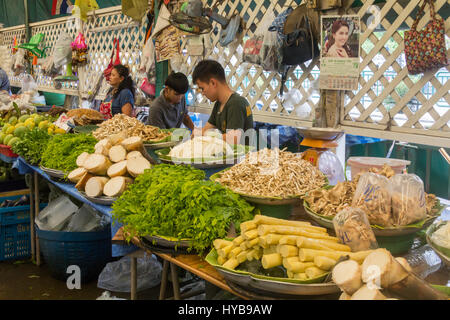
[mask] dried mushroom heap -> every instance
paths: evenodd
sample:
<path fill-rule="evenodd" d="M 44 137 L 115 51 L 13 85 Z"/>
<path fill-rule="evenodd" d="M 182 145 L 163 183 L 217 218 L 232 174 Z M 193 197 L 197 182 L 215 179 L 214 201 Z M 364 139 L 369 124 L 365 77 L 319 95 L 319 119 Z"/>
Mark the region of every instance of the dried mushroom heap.
<path fill-rule="evenodd" d="M 298 155 L 283 150 L 275 149 L 265 149 L 247 154 L 244 160 L 223 173 L 216 181 L 229 188 L 235 192 L 251 196 L 288 198 L 301 196 L 310 191 L 324 186 L 326 183 L 325 175 L 309 162 L 301 159 Z"/>
<path fill-rule="evenodd" d="M 93 132 L 93 135 L 96 139 L 101 140 L 106 138 L 113 134 L 117 134 L 125 131 L 128 137 L 137 136 L 141 138 L 145 142 L 149 141 L 152 142 L 156 142 L 162 140 L 171 135 L 171 132 L 162 132 L 159 128 L 147 125 L 145 125 L 140 121 L 136 119 L 123 114 L 117 114 L 112 118 L 100 124 L 98 129 Z"/>
<path fill-rule="evenodd" d="M 105 120 L 103 115 L 99 112 L 95 110 L 79 108 L 80 109 L 73 109 L 67 112 L 67 116 L 73 118 L 74 121 L 76 125 L 81 126 L 92 124 L 95 124 L 103 122 Z"/>
<path fill-rule="evenodd" d="M 350 207 L 360 178 L 364 171 L 357 174 L 352 181 L 339 182 L 336 186 L 328 190 L 320 188 L 314 190 L 310 192 L 305 196 L 303 198 L 308 204 L 311 210 L 316 213 L 325 216 L 334 217 L 339 212 L 345 208 Z M 437 201 L 435 194 L 425 194 L 426 206 L 426 210 L 427 214 L 432 216 L 436 214 L 438 210 L 435 208 Z M 374 168 L 370 168 L 368 172 L 376 173 L 389 179 L 395 175 L 394 170 L 389 166 L 385 164 L 381 169 Z"/>

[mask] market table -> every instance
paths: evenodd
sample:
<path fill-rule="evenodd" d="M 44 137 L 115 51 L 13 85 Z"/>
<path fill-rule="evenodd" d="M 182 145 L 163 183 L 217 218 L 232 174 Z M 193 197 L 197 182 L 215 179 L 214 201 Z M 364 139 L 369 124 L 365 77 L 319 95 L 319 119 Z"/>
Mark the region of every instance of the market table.
<path fill-rule="evenodd" d="M 145 247 L 138 238 L 134 237 L 131 241 L 136 246 L 151 254 L 154 254 L 160 257 L 164 260 L 162 279 L 159 300 L 164 299 L 168 275 L 168 268 L 170 263 L 171 273 L 171 277 L 174 288 L 174 299 L 180 299 L 178 280 L 176 270 L 177 266 L 182 268 L 196 275 L 212 284 L 241 298 L 246 300 L 249 298 L 232 289 L 226 282 L 224 278 L 215 270 L 216 269 L 198 255 L 185 255 L 183 254 L 174 256 L 169 254 L 153 252 Z M 131 256 L 132 261 L 131 278 L 131 295 L 132 299 L 136 298 L 136 286 L 135 282 L 137 278 L 136 260 L 136 256 Z M 125 238 L 122 227 L 120 228 L 112 239 L 113 242 L 118 243 L 125 243 Z"/>
<path fill-rule="evenodd" d="M 19 174 L 24 174 L 29 173 L 34 175 L 34 187 L 33 185 L 34 192 L 29 193 L 32 196 L 31 201 L 32 203 L 34 198 L 34 206 L 30 206 L 34 209 L 30 212 L 30 223 L 32 243 L 32 259 L 36 258 L 36 264 L 40 266 L 39 244 L 36 238 L 33 226 L 35 217 L 39 214 L 39 197 L 38 176 L 41 176 L 67 194 L 89 205 L 104 215 L 108 216 L 110 219 L 112 218 L 111 207 L 97 204 L 90 201 L 83 197 L 75 187 L 73 184 L 54 181 L 49 175 L 42 171 L 39 167 L 28 164 L 22 157 L 18 157 L 13 166 L 19 170 Z M 124 245 L 112 244 L 112 256 L 115 257 L 126 255 L 134 251 L 138 250 L 138 247 L 131 245 Z M 121 226 L 120 224 L 111 222 L 111 231 L 113 237 Z"/>

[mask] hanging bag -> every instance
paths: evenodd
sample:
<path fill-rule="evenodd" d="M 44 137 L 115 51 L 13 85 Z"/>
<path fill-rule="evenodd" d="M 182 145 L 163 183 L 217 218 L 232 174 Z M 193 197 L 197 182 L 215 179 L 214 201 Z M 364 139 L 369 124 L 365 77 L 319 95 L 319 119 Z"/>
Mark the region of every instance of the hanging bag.
<path fill-rule="evenodd" d="M 406 63 L 409 74 L 413 75 L 440 68 L 448 65 L 448 61 L 446 56 L 445 33 L 445 23 L 443 19 L 436 17 L 433 0 L 424 0 L 424 2 L 420 8 L 413 25 L 410 30 L 405 32 L 404 42 Z M 430 20 L 423 30 L 417 31 L 417 26 L 420 19 L 424 13 L 424 9 L 427 3 L 430 5 Z"/>
<path fill-rule="evenodd" d="M 119 55 L 120 51 L 119 44 L 119 39 L 117 39 L 115 38 L 114 40 L 113 50 L 111 55 L 110 62 L 108 66 L 103 72 L 104 76 L 107 81 L 109 81 L 111 73 L 112 70 L 115 65 L 119 65 L 121 63 Z M 114 62 L 113 63 L 114 55 L 114 51 L 116 52 L 116 57 Z M 114 50 L 114 49 L 116 46 L 116 50 Z"/>

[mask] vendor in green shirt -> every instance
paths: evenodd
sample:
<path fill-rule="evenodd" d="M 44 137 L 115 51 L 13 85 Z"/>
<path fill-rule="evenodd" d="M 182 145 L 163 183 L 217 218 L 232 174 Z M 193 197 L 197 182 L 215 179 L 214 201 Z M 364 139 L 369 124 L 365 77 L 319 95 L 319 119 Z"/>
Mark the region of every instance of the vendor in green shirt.
<path fill-rule="evenodd" d="M 246 99 L 230 89 L 226 81 L 225 72 L 223 68 L 217 61 L 211 60 L 202 60 L 195 68 L 193 72 L 193 83 L 197 85 L 198 91 L 211 101 L 215 103 L 212 112 L 208 121 L 204 127 L 194 130 L 194 135 L 204 135 L 206 131 L 213 129 L 218 129 L 222 134 L 224 140 L 231 144 L 238 144 L 244 132 L 253 128 L 253 119 L 251 107 Z"/>

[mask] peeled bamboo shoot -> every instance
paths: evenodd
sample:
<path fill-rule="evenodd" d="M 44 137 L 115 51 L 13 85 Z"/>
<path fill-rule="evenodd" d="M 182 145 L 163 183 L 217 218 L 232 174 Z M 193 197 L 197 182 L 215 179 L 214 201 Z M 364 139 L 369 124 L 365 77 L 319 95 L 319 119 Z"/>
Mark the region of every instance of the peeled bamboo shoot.
<path fill-rule="evenodd" d="M 361 288 L 363 284 L 361 280 L 361 276 L 362 272 L 361 267 L 356 261 L 352 260 L 347 260 L 339 263 L 333 268 L 332 275 L 332 279 L 335 284 L 342 290 L 348 294 L 351 295 Z"/>
<path fill-rule="evenodd" d="M 133 183 L 133 179 L 126 177 L 119 176 L 117 177 L 111 178 L 104 186 L 103 192 L 105 196 L 112 197 L 119 197 L 125 191 L 129 184 Z"/>
<path fill-rule="evenodd" d="M 227 260 L 222 266 L 226 268 L 228 268 L 234 270 L 239 264 L 239 262 L 234 258 L 230 258 L 232 259 Z"/>
<path fill-rule="evenodd" d="M 226 259 L 221 256 L 218 256 L 217 259 L 217 261 L 219 265 L 223 265 L 226 261 Z"/>
<path fill-rule="evenodd" d="M 255 229 L 248 231 L 242 234 L 242 235 L 245 240 L 251 240 L 258 237 L 258 231 Z"/>
<path fill-rule="evenodd" d="M 229 256 L 231 258 L 235 258 L 241 251 L 242 253 L 242 249 L 240 247 L 236 247 L 234 248 L 230 251 Z"/>
<path fill-rule="evenodd" d="M 251 248 L 258 245 L 259 243 L 259 238 L 255 238 L 251 240 L 247 240 L 246 242 L 247 248 Z"/>
<path fill-rule="evenodd" d="M 290 264 L 294 262 L 300 262 L 299 257 L 297 256 L 295 257 L 293 257 L 283 258 L 283 265 L 286 269 L 290 269 Z"/>
<path fill-rule="evenodd" d="M 302 273 L 306 271 L 306 269 L 316 266 L 311 262 L 301 263 L 303 262 L 294 262 L 296 261 L 290 263 L 286 263 L 286 269 L 291 271 L 295 273 Z"/>
<path fill-rule="evenodd" d="M 327 270 L 328 271 L 330 270 L 336 265 L 337 261 L 328 257 L 320 256 L 315 256 L 314 261 L 315 266 L 323 270 Z"/>
<path fill-rule="evenodd" d="M 263 254 L 267 254 L 278 253 L 277 250 L 277 245 L 272 245 L 270 246 L 265 247 L 267 248 L 263 248 Z"/>
<path fill-rule="evenodd" d="M 97 197 L 103 195 L 103 192 L 104 186 L 108 181 L 109 179 L 105 177 L 91 177 L 87 182 L 85 188 L 85 192 L 87 196 L 92 197 Z"/>
<path fill-rule="evenodd" d="M 242 251 L 236 256 L 236 260 L 240 263 L 242 263 L 246 261 L 247 259 L 247 255 L 249 251 Z"/>
<path fill-rule="evenodd" d="M 87 172 L 86 168 L 80 167 L 72 171 L 68 174 L 68 180 L 74 183 L 78 183 L 81 179 Z"/>
<path fill-rule="evenodd" d="M 284 244 L 297 246 L 297 238 L 298 240 L 299 236 L 286 235 L 288 236 L 284 236 L 280 239 L 279 243 L 280 245 Z"/>
<path fill-rule="evenodd" d="M 280 239 L 286 235 L 276 234 L 266 234 L 268 235 L 264 236 L 266 240 L 266 244 L 269 245 L 276 245 L 278 244 Z"/>
<path fill-rule="evenodd" d="M 121 145 L 128 151 L 138 151 L 142 149 L 143 147 L 143 142 L 141 138 L 137 136 L 136 136 L 125 139 L 121 143 Z"/>
<path fill-rule="evenodd" d="M 223 247 L 217 250 L 218 255 L 223 256 L 221 257 L 227 258 L 229 253 L 230 253 L 230 252 L 234 247 L 233 245 L 229 245 L 225 247 Z"/>
<path fill-rule="evenodd" d="M 307 277 L 306 273 L 302 273 L 304 272 L 300 273 L 294 273 L 294 277 L 293 278 L 295 279 L 302 280 L 306 280 L 308 279 L 308 275 Z"/>
<path fill-rule="evenodd" d="M 353 294 L 350 300 L 385 300 L 386 298 L 378 289 L 374 288 L 370 288 L 366 285 L 364 285 Z"/>
<path fill-rule="evenodd" d="M 87 158 L 89 155 L 89 153 L 85 152 L 81 153 L 77 158 L 76 163 L 78 167 L 84 167 L 84 162 Z"/>
<path fill-rule="evenodd" d="M 252 220 L 248 221 L 247 221 L 240 224 L 241 234 L 245 234 L 244 233 L 253 229 L 256 229 L 257 227 L 256 223 Z"/>
<path fill-rule="evenodd" d="M 115 163 L 109 167 L 107 171 L 107 175 L 112 178 L 115 177 L 119 176 L 123 176 L 127 174 L 127 160 L 123 160 L 125 161 L 122 161 Z"/>
<path fill-rule="evenodd" d="M 241 236 L 239 236 L 232 240 L 232 241 L 235 246 L 239 246 L 242 242 L 244 242 L 245 239 L 240 235 Z"/>
<path fill-rule="evenodd" d="M 107 171 L 112 164 L 106 156 L 99 154 L 90 154 L 88 158 L 84 161 L 84 166 L 88 171 L 90 173 L 101 176 L 106 175 Z"/>
<path fill-rule="evenodd" d="M 282 265 L 282 258 L 280 254 L 278 253 L 272 253 L 274 254 L 263 255 L 262 258 L 261 262 L 264 269 L 269 269 L 278 266 Z"/>
<path fill-rule="evenodd" d="M 141 174 L 143 174 L 146 169 L 150 169 L 152 167 L 151 166 L 150 162 L 146 159 L 142 157 L 136 157 L 138 158 L 133 158 L 129 160 L 127 160 L 127 169 L 130 174 L 134 177 L 136 177 Z"/>
<path fill-rule="evenodd" d="M 312 226 L 310 222 L 298 221 L 286 220 L 263 215 L 255 215 L 253 220 L 256 224 L 277 225 L 294 226 L 299 227 L 308 226 Z M 324 232 L 326 232 L 326 228 L 316 227 L 319 230 L 324 230 Z"/>

